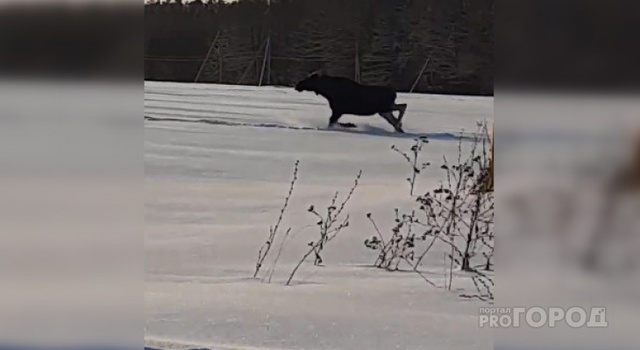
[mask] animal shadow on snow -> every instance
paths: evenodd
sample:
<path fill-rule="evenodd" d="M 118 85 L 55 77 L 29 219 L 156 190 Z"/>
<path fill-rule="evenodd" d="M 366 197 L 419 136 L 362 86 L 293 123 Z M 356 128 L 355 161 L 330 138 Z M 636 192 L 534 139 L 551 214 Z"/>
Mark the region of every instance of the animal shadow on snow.
<path fill-rule="evenodd" d="M 406 139 L 414 139 L 418 138 L 431 140 L 450 141 L 458 141 L 461 139 L 464 141 L 474 141 L 479 136 L 474 133 L 459 133 L 443 132 L 421 133 L 408 132 L 400 133 L 393 131 L 389 131 L 381 127 L 363 124 L 360 124 L 355 127 L 350 128 L 338 127 L 327 130 L 332 131 L 355 134 Z M 481 139 L 483 135 L 479 135 Z"/>

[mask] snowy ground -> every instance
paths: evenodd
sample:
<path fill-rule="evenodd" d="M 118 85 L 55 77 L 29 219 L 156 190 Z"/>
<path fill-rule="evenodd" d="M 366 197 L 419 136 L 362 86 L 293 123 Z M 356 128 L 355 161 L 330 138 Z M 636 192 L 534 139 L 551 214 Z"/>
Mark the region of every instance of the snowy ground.
<path fill-rule="evenodd" d="M 369 267 L 377 255 L 364 247 L 363 241 L 374 233 L 364 214 L 372 212 L 382 229 L 389 232 L 395 207 L 406 207 L 411 204 L 406 180 L 410 168 L 390 148 L 392 144 L 407 150 L 417 134 L 426 134 L 432 142 L 425 146 L 424 160 L 439 165 L 443 155 L 456 156 L 460 130 L 475 131 L 477 121 L 493 118 L 493 98 L 400 94 L 399 101 L 409 105 L 404 121 L 405 135 L 396 135 L 381 117 L 343 117 L 342 122 L 353 122 L 359 127 L 351 130 L 325 130 L 330 112 L 325 100 L 311 93 L 297 93 L 292 89 L 146 82 L 145 87 L 145 148 L 146 206 L 145 260 L 146 346 L 161 348 L 263 349 L 357 350 L 418 349 L 489 349 L 493 346 L 491 333 L 478 327 L 478 309 L 485 303 L 459 299 L 458 294 L 473 288 L 463 275 L 453 281 L 453 293 L 429 285 L 413 272 L 383 272 Z M 315 238 L 314 219 L 306 210 L 311 204 L 324 209 L 336 190 L 345 195 L 359 170 L 363 171 L 361 183 L 347 209 L 352 225 L 325 249 L 325 267 L 304 264 L 292 287 L 285 287 L 283 282 L 303 254 L 307 243 Z M 288 187 L 295 160 L 300 160 L 299 180 L 282 226 L 291 227 L 293 236 L 283 252 L 270 285 L 252 278 L 257 252 L 276 219 Z M 427 276 L 438 285 L 443 285 L 443 246 L 424 263 Z M 442 174 L 435 165 L 419 181 L 418 187 L 425 190 L 437 182 Z M 265 272 L 272 264 L 268 258 Z"/>

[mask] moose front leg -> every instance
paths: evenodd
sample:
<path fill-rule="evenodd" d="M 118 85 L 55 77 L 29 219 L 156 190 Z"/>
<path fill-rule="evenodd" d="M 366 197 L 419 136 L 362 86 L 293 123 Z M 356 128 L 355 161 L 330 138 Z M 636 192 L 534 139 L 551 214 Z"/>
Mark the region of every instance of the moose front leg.
<path fill-rule="evenodd" d="M 333 112 L 331 116 L 329 121 L 329 125 L 327 126 L 331 127 L 336 123 L 337 123 L 339 119 L 342 115 L 342 114 L 334 112 Z"/>

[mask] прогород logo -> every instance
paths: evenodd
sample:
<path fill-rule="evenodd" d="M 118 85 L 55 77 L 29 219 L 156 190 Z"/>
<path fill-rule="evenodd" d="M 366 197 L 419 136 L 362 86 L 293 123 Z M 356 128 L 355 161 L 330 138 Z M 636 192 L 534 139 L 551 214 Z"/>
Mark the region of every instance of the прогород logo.
<path fill-rule="evenodd" d="M 479 326 L 482 328 L 508 328 L 512 327 L 516 328 L 522 325 L 534 328 L 548 327 L 552 328 L 563 322 L 573 328 L 600 328 L 607 327 L 608 323 L 606 319 L 606 309 L 603 307 L 597 307 L 585 308 L 576 306 L 566 309 L 559 307 L 533 307 L 529 308 L 521 307 L 483 307 L 479 309 Z"/>

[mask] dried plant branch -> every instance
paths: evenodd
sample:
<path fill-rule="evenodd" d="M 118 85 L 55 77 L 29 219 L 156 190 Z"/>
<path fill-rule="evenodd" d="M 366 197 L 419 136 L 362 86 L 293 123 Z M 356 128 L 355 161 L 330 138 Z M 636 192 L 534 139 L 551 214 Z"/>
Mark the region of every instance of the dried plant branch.
<path fill-rule="evenodd" d="M 293 278 L 300 267 L 309 256 L 315 254 L 314 265 L 319 265 L 323 262 L 321 254 L 326 244 L 334 239 L 341 231 L 349 226 L 349 216 L 348 214 L 341 219 L 341 216 L 346 206 L 350 201 L 358 185 L 362 175 L 361 169 L 354 180 L 354 184 L 350 189 L 346 196 L 339 206 L 335 206 L 338 200 L 339 193 L 336 192 L 326 210 L 326 215 L 320 215 L 312 204 L 307 211 L 320 220 L 316 224 L 319 229 L 319 238 L 315 241 L 310 242 L 308 245 L 310 248 L 303 256 L 294 268 L 285 285 L 290 285 Z"/>
<path fill-rule="evenodd" d="M 285 234 L 278 250 L 278 252 L 275 258 L 271 269 L 269 275 L 267 283 L 271 283 L 272 277 L 276 267 L 278 261 L 281 254 L 286 241 L 291 231 L 290 227 L 285 233 Z"/>
<path fill-rule="evenodd" d="M 410 186 L 410 196 L 413 196 L 416 183 L 417 177 L 423 170 L 430 166 L 430 163 L 426 163 L 418 164 L 421 151 L 424 144 L 429 142 L 428 140 L 423 138 L 414 139 L 415 143 L 410 149 L 409 153 L 400 150 L 394 145 L 390 148 L 402 156 L 407 162 L 411 167 L 411 173 L 410 177 L 406 179 Z"/>
<path fill-rule="evenodd" d="M 259 251 L 254 274 L 253 277 L 256 278 L 266 258 L 277 235 L 279 227 L 282 221 L 285 211 L 286 211 L 296 183 L 298 174 L 299 164 L 299 160 L 297 160 L 294 166 L 293 177 L 290 183 L 289 190 L 279 214 L 278 218 L 275 225 L 269 229 L 269 235 L 267 239 Z"/>
<path fill-rule="evenodd" d="M 376 233 L 364 242 L 366 247 L 379 252 L 374 266 L 396 271 L 402 261 L 410 262 L 413 270 L 420 273 L 419 268 L 437 242 L 443 243 L 449 247 L 449 252 L 444 255 L 445 289 L 452 290 L 454 264 L 464 271 L 474 273 L 475 283 L 483 292 L 478 294 L 484 299 L 488 299 L 493 285 L 487 275 L 481 275 L 471 263 L 473 258 L 481 254 L 486 259 L 482 265 L 488 272 L 491 268 L 491 259 L 493 255 L 493 230 L 494 214 L 493 193 L 486 191 L 475 191 L 480 181 L 492 165 L 489 154 L 494 148 L 488 146 L 488 129 L 486 123 L 478 125 L 479 130 L 475 135 L 469 148 L 463 152 L 463 138 L 458 141 L 458 153 L 453 163 L 443 155 L 441 168 L 444 172 L 445 177 L 438 187 L 415 198 L 420 208 L 405 214 L 399 214 L 396 208 L 396 220 L 391 232 L 390 238 L 386 239 L 371 215 L 367 215 Z M 417 176 L 421 169 L 415 167 L 421 148 L 420 143 L 416 143 L 410 152 L 402 152 L 394 146 L 392 149 L 403 157 L 414 169 L 412 176 L 407 179 L 413 191 Z M 418 226 L 423 233 L 417 237 L 414 233 Z"/>

